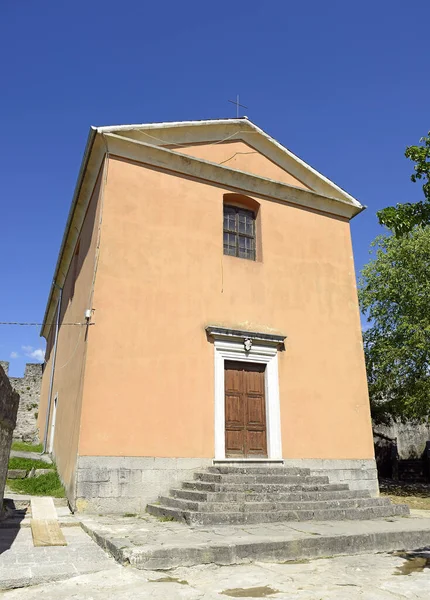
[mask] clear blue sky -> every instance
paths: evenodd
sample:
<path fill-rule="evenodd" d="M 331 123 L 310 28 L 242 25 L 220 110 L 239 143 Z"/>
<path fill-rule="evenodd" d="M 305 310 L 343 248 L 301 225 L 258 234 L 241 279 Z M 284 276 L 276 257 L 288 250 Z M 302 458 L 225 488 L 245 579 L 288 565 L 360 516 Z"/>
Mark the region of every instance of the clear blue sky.
<path fill-rule="evenodd" d="M 0 0 L 1 93 L 0 98 L 1 139 L 0 152 L 0 256 L 1 266 L 0 321 L 41 321 L 89 126 L 175 120 L 232 117 L 236 109 L 227 101 L 239 93 L 250 119 L 369 207 L 352 222 L 357 272 L 367 260 L 370 241 L 381 231 L 374 214 L 380 208 L 399 201 L 415 201 L 421 197 L 419 185 L 410 183 L 411 164 L 403 156 L 405 146 L 416 143 L 430 128 L 430 89 L 428 39 L 430 7 L 429 0 L 330 1 L 204 1 L 76 0 L 70 2 L 23 0 Z M 45 347 L 38 328 L 0 327 L 0 359 L 11 361 L 11 374 L 20 375 L 32 352 Z"/>

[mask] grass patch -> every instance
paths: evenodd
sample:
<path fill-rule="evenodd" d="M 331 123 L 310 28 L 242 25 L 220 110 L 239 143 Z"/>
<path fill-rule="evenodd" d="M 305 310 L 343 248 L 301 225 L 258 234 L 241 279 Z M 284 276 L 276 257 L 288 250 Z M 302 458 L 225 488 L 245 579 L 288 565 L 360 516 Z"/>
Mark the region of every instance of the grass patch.
<path fill-rule="evenodd" d="M 11 469 L 20 469 L 24 470 L 29 471 L 33 468 L 40 469 L 54 469 L 54 465 L 51 463 L 47 463 L 43 461 L 39 460 L 34 460 L 26 458 L 13 457 L 9 459 L 8 468 Z"/>
<path fill-rule="evenodd" d="M 388 497 L 395 504 L 407 504 L 410 509 L 426 510 L 430 510 L 430 483 L 426 482 L 412 481 L 406 481 L 392 480 L 381 478 L 379 482 L 380 484 L 380 488 L 381 496 Z"/>
<path fill-rule="evenodd" d="M 407 504 L 410 509 L 430 510 L 430 498 L 428 495 L 427 497 L 407 495 L 402 496 L 398 495 L 394 495 L 385 493 L 381 493 L 381 496 L 387 497 L 395 504 Z"/>
<path fill-rule="evenodd" d="M 18 441 L 14 441 L 12 444 L 12 450 L 21 451 L 34 452 L 39 453 L 43 452 L 43 444 L 32 444 L 24 442 Z"/>
<path fill-rule="evenodd" d="M 54 469 L 53 472 L 48 474 L 33 478 L 19 479 L 11 479 L 7 480 L 7 484 L 11 491 L 32 495 L 41 496 L 52 496 L 57 498 L 61 498 L 65 497 L 65 492 L 57 473 Z"/>
<path fill-rule="evenodd" d="M 128 517 L 137 517 L 137 514 L 135 513 L 125 513 L 124 512 L 123 517 L 127 518 Z"/>
<path fill-rule="evenodd" d="M 175 518 L 172 516 L 156 516 L 157 520 L 161 522 L 170 522 L 175 521 Z"/>

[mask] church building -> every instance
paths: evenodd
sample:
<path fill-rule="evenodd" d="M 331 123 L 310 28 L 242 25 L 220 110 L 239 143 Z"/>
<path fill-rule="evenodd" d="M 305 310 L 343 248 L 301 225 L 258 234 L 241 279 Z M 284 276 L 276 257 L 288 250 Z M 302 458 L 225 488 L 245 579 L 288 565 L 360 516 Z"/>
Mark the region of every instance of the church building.
<path fill-rule="evenodd" d="M 95 127 L 90 130 L 50 291 L 41 334 L 48 340 L 38 421 L 40 438 L 54 457 L 71 506 L 78 511 L 93 513 L 139 513 L 198 471 L 216 465 L 261 465 L 309 469 L 312 476 L 327 475 L 331 483 L 347 484 L 349 489 L 378 495 L 378 489 L 349 221 L 363 210 L 362 204 L 246 118 L 232 119 Z"/>

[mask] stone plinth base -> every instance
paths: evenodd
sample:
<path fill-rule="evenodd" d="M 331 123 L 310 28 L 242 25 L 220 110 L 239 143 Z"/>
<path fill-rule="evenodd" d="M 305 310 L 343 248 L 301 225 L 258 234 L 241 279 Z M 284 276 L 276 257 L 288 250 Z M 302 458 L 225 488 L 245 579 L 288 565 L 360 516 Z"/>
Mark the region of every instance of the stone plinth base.
<path fill-rule="evenodd" d="M 168 493 L 171 488 L 185 480 L 193 477 L 193 472 L 212 463 L 212 459 L 196 458 L 180 458 L 79 456 L 77 466 L 76 499 L 74 503 L 69 499 L 79 512 L 98 514 L 121 514 L 130 513 L 137 514 L 145 512 L 146 505 L 155 500 L 161 495 Z"/>
<path fill-rule="evenodd" d="M 77 511 L 92 514 L 143 514 L 147 505 L 156 501 L 158 497 L 167 495 L 171 488 L 178 487 L 185 481 L 193 479 L 194 472 L 213 464 L 213 459 L 205 458 L 182 458 L 78 456 L 76 483 L 76 498 L 68 498 L 71 504 Z M 315 459 L 284 459 L 284 466 L 310 469 L 313 476 L 328 476 L 331 483 L 347 484 L 351 490 L 368 490 L 372 496 L 379 496 L 379 491 L 375 461 L 371 459 L 341 460 Z"/>

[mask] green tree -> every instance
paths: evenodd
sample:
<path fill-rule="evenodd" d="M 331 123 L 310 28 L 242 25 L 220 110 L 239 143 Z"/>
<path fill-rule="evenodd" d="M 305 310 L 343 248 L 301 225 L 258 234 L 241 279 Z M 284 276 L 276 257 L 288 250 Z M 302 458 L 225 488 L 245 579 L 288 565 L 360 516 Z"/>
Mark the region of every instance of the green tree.
<path fill-rule="evenodd" d="M 399 203 L 395 206 L 386 207 L 377 213 L 380 224 L 385 226 L 390 230 L 398 237 L 411 232 L 416 225 L 430 225 L 430 131 L 427 136 L 421 138 L 420 145 L 407 147 L 404 155 L 415 163 L 414 172 L 411 176 L 412 182 L 423 181 L 423 186 L 424 200 L 414 203 Z"/>
<path fill-rule="evenodd" d="M 371 325 L 363 334 L 372 415 L 375 421 L 384 422 L 391 418 L 424 418 L 430 416 L 430 226 L 416 226 L 406 235 L 397 237 L 393 235 L 379 236 L 372 244 L 373 258 L 362 270 L 359 286 L 360 308 Z"/>

